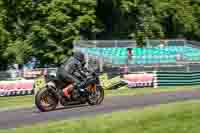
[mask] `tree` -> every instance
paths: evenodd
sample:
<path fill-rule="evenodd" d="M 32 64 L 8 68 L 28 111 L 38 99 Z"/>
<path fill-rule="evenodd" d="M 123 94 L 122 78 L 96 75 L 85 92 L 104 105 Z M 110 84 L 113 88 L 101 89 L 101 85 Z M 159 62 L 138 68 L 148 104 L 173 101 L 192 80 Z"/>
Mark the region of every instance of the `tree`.
<path fill-rule="evenodd" d="M 35 56 L 40 63 L 39 66 L 42 67 L 46 64 L 59 64 L 61 60 L 71 54 L 74 40 L 83 39 L 132 39 L 136 40 L 140 46 L 145 46 L 144 42 L 145 38 L 153 39 L 166 38 L 171 38 L 184 37 L 190 39 L 195 39 L 200 40 L 200 3 L 196 0 L 114 0 L 97 0 L 97 4 L 95 0 L 0 0 L 0 61 L 1 65 L 0 69 L 4 69 L 8 66 L 6 65 L 15 63 L 24 64 L 31 58 Z"/>
<path fill-rule="evenodd" d="M 119 10 L 114 12 L 120 12 L 116 18 L 120 18 L 117 22 L 111 23 L 113 24 L 117 23 L 117 26 L 111 32 L 126 33 L 124 39 L 128 39 L 130 37 L 134 39 L 138 40 L 139 44 L 144 45 L 143 42 L 145 38 L 174 38 L 181 36 L 188 38 L 192 37 L 197 36 L 198 32 L 199 19 L 199 4 L 193 0 L 182 0 L 184 1 L 176 0 L 150 0 L 152 1 L 146 0 L 112 0 L 114 7 L 111 9 Z M 106 15 L 108 14 L 101 14 L 101 18 Z M 118 34 L 118 39 L 121 39 L 119 35 Z M 109 37 L 113 39 L 113 36 Z M 112 10 L 109 11 L 112 12 Z"/>
<path fill-rule="evenodd" d="M 1 50 L 6 52 L 3 54 L 7 60 L 8 58 L 8 64 L 17 63 L 25 63 L 30 57 L 35 56 L 41 63 L 41 67 L 45 64 L 58 64 L 62 59 L 70 54 L 73 46 L 72 44 L 73 40 L 79 39 L 82 37 L 85 39 L 91 39 L 95 37 L 93 35 L 100 31 L 99 27 L 100 23 L 97 24 L 97 19 L 95 13 L 95 8 L 96 4 L 94 0 L 54 0 L 22 0 L 18 1 L 14 0 L 0 0 L 0 3 L 2 10 L 0 21 L 0 33 L 5 35 L 1 36 L 7 40 L 1 49 Z M 20 55 L 16 53 L 21 52 Z"/>
<path fill-rule="evenodd" d="M 96 24 L 95 7 L 96 3 L 92 0 L 81 0 L 77 1 L 73 0 L 53 0 L 47 1 L 38 2 L 36 6 L 36 13 L 37 17 L 34 21 L 31 29 L 32 33 L 31 33 L 30 37 L 33 43 L 34 53 L 36 57 L 41 60 L 41 64 L 45 64 L 50 62 L 54 63 L 58 63 L 65 57 L 71 54 L 72 45 L 73 41 L 81 38 L 81 36 L 86 39 L 91 39 L 93 34 L 99 31 L 98 25 Z"/>

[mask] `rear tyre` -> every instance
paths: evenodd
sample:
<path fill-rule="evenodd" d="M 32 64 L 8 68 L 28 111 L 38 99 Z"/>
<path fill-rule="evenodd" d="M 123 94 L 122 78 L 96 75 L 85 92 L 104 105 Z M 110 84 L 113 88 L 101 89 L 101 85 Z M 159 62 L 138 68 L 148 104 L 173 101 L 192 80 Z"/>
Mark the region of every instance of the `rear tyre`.
<path fill-rule="evenodd" d="M 38 109 L 43 112 L 51 111 L 55 109 L 57 107 L 58 103 L 58 98 L 55 96 L 57 95 L 52 92 L 48 91 L 48 90 L 45 86 L 45 88 L 40 89 L 37 93 L 35 97 L 35 104 Z"/>

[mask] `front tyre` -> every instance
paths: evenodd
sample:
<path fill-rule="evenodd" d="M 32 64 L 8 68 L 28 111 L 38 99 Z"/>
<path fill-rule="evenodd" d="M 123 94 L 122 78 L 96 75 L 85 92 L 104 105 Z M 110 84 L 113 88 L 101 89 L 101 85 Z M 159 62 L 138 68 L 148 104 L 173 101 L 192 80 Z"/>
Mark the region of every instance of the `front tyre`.
<path fill-rule="evenodd" d="M 43 112 L 51 111 L 55 109 L 57 107 L 58 103 L 58 99 L 54 93 L 47 90 L 49 89 L 45 88 L 47 87 L 40 89 L 37 93 L 35 97 L 35 104 L 38 109 Z"/>
<path fill-rule="evenodd" d="M 89 93 L 88 100 L 88 104 L 91 105 L 97 105 L 102 103 L 104 99 L 104 89 L 99 85 L 91 85 L 89 91 L 90 95 Z"/>
<path fill-rule="evenodd" d="M 104 90 L 102 86 L 98 86 L 100 87 L 98 88 L 100 93 L 97 103 L 97 104 L 101 104 L 103 102 L 104 98 Z"/>

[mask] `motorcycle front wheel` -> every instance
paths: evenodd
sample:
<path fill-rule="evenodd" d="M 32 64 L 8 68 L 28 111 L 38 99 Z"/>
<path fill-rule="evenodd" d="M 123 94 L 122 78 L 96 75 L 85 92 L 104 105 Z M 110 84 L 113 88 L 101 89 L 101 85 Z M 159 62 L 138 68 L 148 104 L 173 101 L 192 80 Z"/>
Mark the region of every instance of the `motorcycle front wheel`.
<path fill-rule="evenodd" d="M 38 109 L 43 112 L 51 111 L 55 109 L 57 107 L 58 103 L 58 99 L 54 93 L 49 91 L 45 86 L 44 88 L 40 89 L 37 93 L 35 97 L 35 104 Z"/>
<path fill-rule="evenodd" d="M 91 105 L 97 105 L 102 103 L 104 99 L 104 88 L 103 90 L 102 86 L 94 84 L 95 85 L 90 85 L 88 88 L 89 93 L 88 100 L 88 104 Z"/>

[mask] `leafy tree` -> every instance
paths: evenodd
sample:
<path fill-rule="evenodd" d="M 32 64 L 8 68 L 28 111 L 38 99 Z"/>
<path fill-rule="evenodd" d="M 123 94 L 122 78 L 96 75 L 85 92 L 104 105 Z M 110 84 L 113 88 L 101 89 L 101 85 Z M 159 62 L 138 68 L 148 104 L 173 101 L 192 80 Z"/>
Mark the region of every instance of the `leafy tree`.
<path fill-rule="evenodd" d="M 7 65 L 15 63 L 22 64 L 27 63 L 34 55 L 40 63 L 39 66 L 42 67 L 46 64 L 59 64 L 61 60 L 71 54 L 74 40 L 85 39 L 135 39 L 141 47 L 145 45 L 144 40 L 147 38 L 151 39 L 184 37 L 190 39 L 200 40 L 200 4 L 198 0 L 119 0 L 42 0 L 0 0 L 0 69 L 5 69 Z"/>
<path fill-rule="evenodd" d="M 96 2 L 93 0 L 41 0 L 18 0 L 20 1 L 12 0 L 1 0 L 1 8 L 3 9 L 0 17 L 0 33 L 3 34 L 1 39 L 6 39 L 4 45 L 2 44 L 5 48 L 2 47 L 1 50 L 5 50 L 5 52 L 2 56 L 4 55 L 7 60 L 8 58 L 8 64 L 14 63 L 25 63 L 31 56 L 35 56 L 41 63 L 41 67 L 45 64 L 59 64 L 60 61 L 71 53 L 72 44 L 73 40 L 80 39 L 80 38 L 89 39 L 93 38 L 95 33 L 99 32 L 100 28 L 98 28 L 100 23 L 97 24 L 97 19 L 95 14 L 95 10 Z"/>
<path fill-rule="evenodd" d="M 81 0 L 77 1 L 73 0 L 53 0 L 49 1 L 44 1 L 36 3 L 36 14 L 37 18 L 34 21 L 31 29 L 32 33 L 31 33 L 30 37 L 33 43 L 34 53 L 41 61 L 42 65 L 50 62 L 55 63 L 59 63 L 66 56 L 71 54 L 71 49 L 73 46 L 72 44 L 74 40 L 81 39 L 81 37 L 85 39 L 89 39 L 93 38 L 92 35 L 99 31 L 98 25 L 96 23 L 95 7 L 96 3 L 92 0 Z"/>

